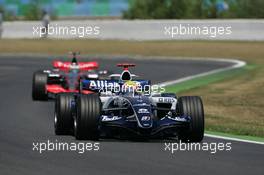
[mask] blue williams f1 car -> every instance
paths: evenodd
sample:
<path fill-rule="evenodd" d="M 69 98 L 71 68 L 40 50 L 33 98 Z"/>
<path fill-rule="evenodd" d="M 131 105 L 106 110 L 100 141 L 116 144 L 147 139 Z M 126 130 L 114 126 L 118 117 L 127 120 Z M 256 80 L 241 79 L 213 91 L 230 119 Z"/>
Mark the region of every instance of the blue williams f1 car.
<path fill-rule="evenodd" d="M 182 141 L 191 142 L 198 142 L 202 141 L 204 134 L 204 112 L 201 98 L 196 96 L 183 96 L 178 98 L 175 94 L 169 93 L 156 93 L 152 92 L 147 94 L 145 92 L 149 90 L 151 83 L 147 80 L 133 80 L 136 75 L 130 73 L 128 68 L 134 66 L 133 64 L 120 64 L 124 69 L 122 73 L 111 75 L 111 77 L 118 77 L 118 79 L 102 80 L 82 80 L 80 89 L 93 91 L 96 93 L 90 94 L 60 94 L 56 97 L 55 108 L 55 134 L 60 135 L 74 134 L 77 139 L 97 140 L 100 138 L 129 138 L 152 139 L 161 139 L 177 137 Z M 140 90 L 144 89 L 144 92 Z"/>

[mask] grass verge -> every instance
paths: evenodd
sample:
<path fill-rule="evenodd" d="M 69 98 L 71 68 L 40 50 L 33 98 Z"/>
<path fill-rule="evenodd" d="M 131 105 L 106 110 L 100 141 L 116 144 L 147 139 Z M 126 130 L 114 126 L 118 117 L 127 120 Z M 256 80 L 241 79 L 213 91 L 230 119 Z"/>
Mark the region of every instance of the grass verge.
<path fill-rule="evenodd" d="M 166 89 L 167 92 L 171 92 L 182 93 L 185 91 L 200 87 L 205 86 L 211 83 L 213 83 L 226 79 L 230 78 L 246 73 L 252 69 L 253 69 L 257 66 L 253 65 L 247 65 L 243 67 L 230 70 L 212 74 L 196 78 L 186 81 L 173 85 L 167 86 Z"/>
<path fill-rule="evenodd" d="M 251 71 L 257 68 L 257 65 L 247 65 L 243 67 L 231 70 L 217 73 L 197 78 L 183 82 L 173 85 L 166 87 L 166 91 L 169 92 L 174 92 L 182 94 L 186 94 L 183 92 L 187 92 L 190 91 L 189 95 L 193 95 L 194 90 L 201 88 L 208 88 L 208 85 L 209 87 L 211 83 L 220 83 L 220 81 L 228 80 L 232 80 L 238 76 L 244 76 Z M 247 140 L 255 141 L 264 142 L 264 138 L 262 138 L 256 134 L 258 136 L 249 136 L 254 134 L 251 133 L 257 133 L 257 132 L 262 130 L 262 125 L 253 127 L 249 125 L 250 126 L 245 126 L 242 128 L 237 127 L 235 123 L 238 121 L 233 120 L 235 125 L 226 123 L 223 121 L 226 124 L 219 125 L 215 122 L 207 123 L 211 120 L 218 120 L 216 119 L 222 120 L 223 116 L 216 116 L 213 114 L 207 114 L 206 117 L 206 133 L 220 136 L 229 137 Z M 207 95 L 205 94 L 201 94 L 203 98 Z M 243 125 L 244 124 L 239 124 L 239 126 Z M 205 105 L 205 108 L 207 108 L 207 105 Z M 195 94 L 198 95 L 200 94 Z"/>

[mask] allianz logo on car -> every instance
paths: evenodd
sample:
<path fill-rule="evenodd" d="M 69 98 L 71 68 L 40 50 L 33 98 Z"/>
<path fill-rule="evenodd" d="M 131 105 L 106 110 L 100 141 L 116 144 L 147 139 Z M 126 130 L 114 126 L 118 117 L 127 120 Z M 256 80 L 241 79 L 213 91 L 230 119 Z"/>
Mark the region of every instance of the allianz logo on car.
<path fill-rule="evenodd" d="M 119 84 L 116 82 L 109 81 L 105 80 L 91 80 L 89 85 L 91 89 L 92 88 L 95 88 L 100 87 L 98 88 L 103 87 L 108 87 L 110 88 L 119 87 Z"/>
<path fill-rule="evenodd" d="M 119 83 L 112 80 L 113 81 L 109 80 L 89 80 L 89 87 L 92 88 L 102 88 L 100 87 L 107 88 L 120 88 L 120 84 Z M 136 87 L 140 87 L 141 85 L 141 83 L 137 81 L 129 81 L 125 82 L 122 86 L 122 88 Z"/>

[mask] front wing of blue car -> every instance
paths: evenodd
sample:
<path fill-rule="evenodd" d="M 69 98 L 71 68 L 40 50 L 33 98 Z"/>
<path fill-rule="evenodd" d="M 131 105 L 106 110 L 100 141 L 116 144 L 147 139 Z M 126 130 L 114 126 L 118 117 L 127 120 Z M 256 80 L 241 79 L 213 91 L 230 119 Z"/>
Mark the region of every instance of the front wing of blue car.
<path fill-rule="evenodd" d="M 116 137 L 122 136 L 127 137 L 132 136 L 136 137 L 155 138 L 161 138 L 173 136 L 177 135 L 178 132 L 184 131 L 188 129 L 189 127 L 191 118 L 188 116 L 166 117 L 168 116 L 155 120 L 153 120 L 152 125 L 151 127 L 140 127 L 136 118 L 131 118 L 131 119 L 120 116 L 114 116 L 102 115 L 100 118 L 100 124 L 99 128 L 102 135 L 102 136 L 109 137 Z"/>

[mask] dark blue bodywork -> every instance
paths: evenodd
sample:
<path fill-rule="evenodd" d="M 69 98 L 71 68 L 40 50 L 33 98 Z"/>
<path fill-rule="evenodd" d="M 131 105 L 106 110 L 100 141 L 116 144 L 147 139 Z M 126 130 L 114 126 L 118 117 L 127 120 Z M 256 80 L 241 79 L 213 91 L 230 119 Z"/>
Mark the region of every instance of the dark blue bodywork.
<path fill-rule="evenodd" d="M 175 136 L 179 131 L 188 130 L 191 118 L 188 116 L 179 116 L 176 111 L 169 109 L 160 109 L 152 103 L 150 96 L 142 95 L 138 94 L 133 96 L 125 93 L 121 93 L 116 96 L 109 98 L 106 105 L 103 105 L 102 114 L 99 118 L 99 129 L 102 137 L 125 137 L 130 136 L 134 137 L 155 138 L 161 138 Z M 82 80 L 82 88 L 85 89 L 94 90 L 99 92 L 106 88 L 109 85 L 113 84 L 118 85 L 123 85 L 117 80 Z M 150 81 L 146 80 L 136 80 L 143 86 L 150 85 Z M 167 110 L 166 112 L 167 114 L 161 117 L 156 115 L 158 110 Z M 118 104 L 113 107 L 112 104 Z M 127 104 L 123 107 L 122 104 Z"/>
<path fill-rule="evenodd" d="M 153 138 L 157 138 L 175 136 L 181 130 L 189 128 L 189 124 L 191 119 L 189 116 L 179 116 L 167 115 L 161 118 L 155 117 L 155 113 L 157 109 L 151 103 L 148 97 L 142 96 L 136 96 L 132 97 L 122 96 L 121 98 L 128 100 L 131 104 L 134 113 L 134 117 L 131 119 L 125 116 L 120 115 L 116 116 L 110 115 L 102 115 L 100 118 L 100 127 L 101 133 L 106 136 L 110 136 L 116 135 L 120 136 L 124 135 L 125 137 L 129 135 L 131 136 Z"/>

